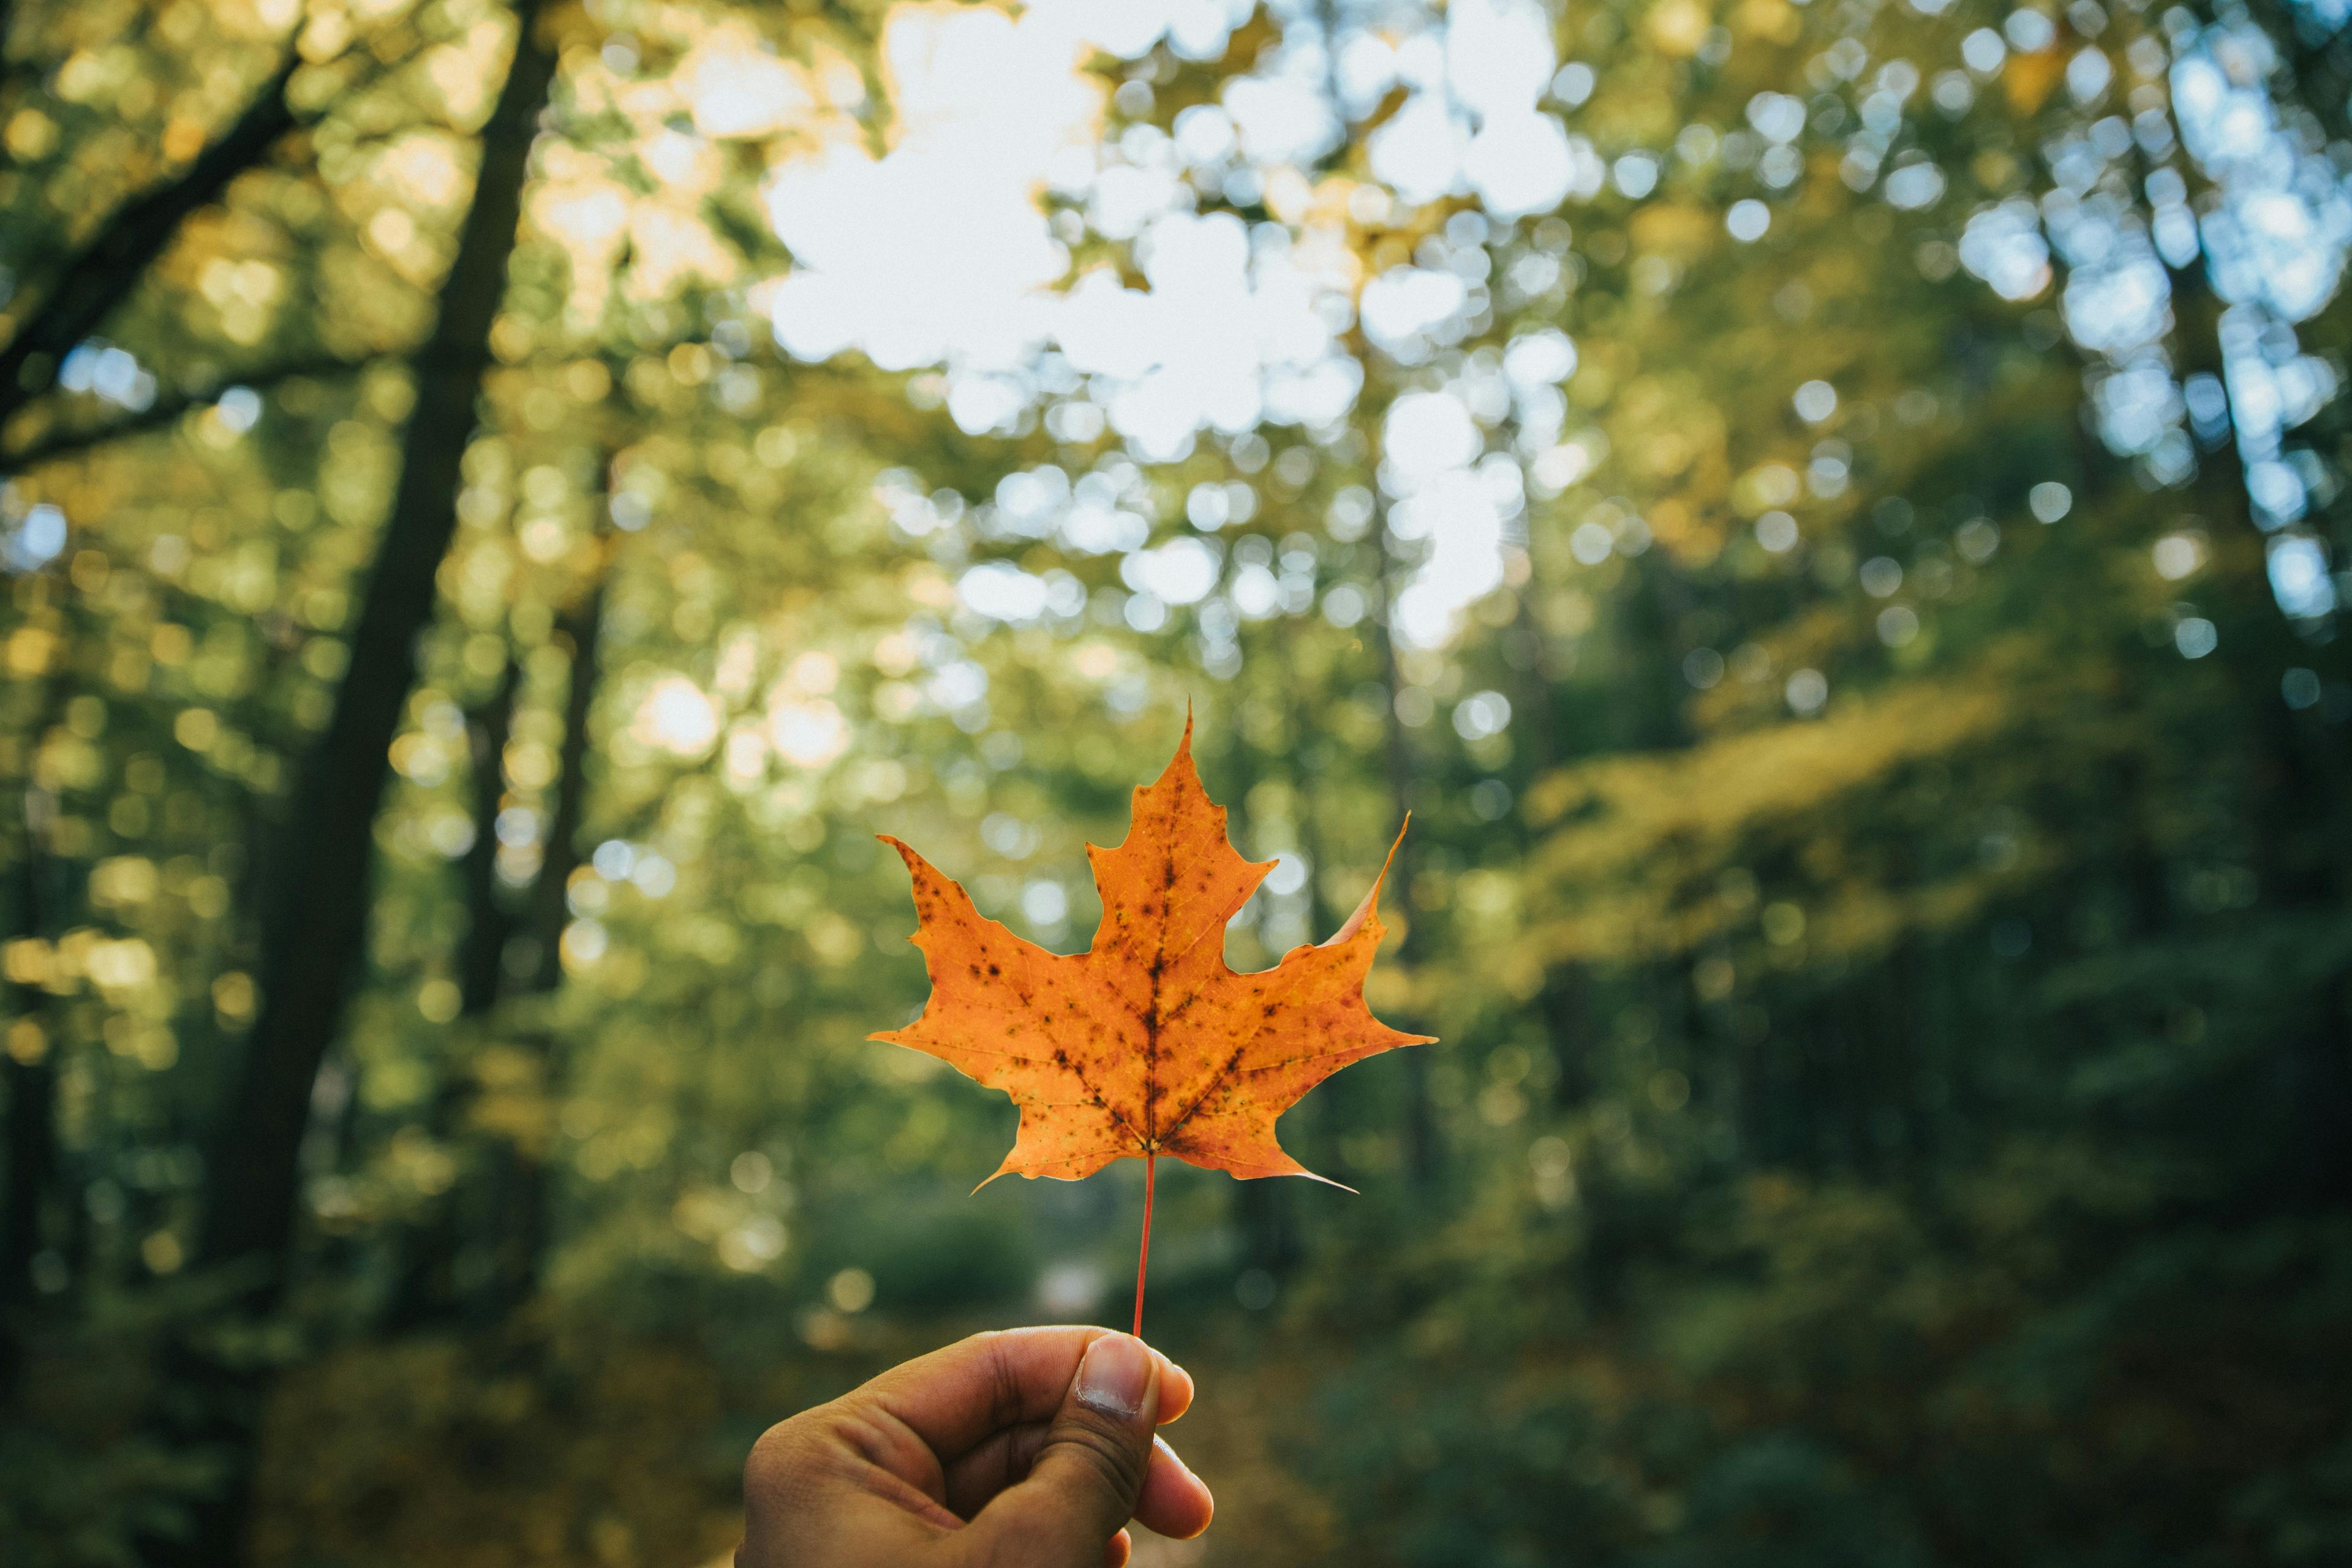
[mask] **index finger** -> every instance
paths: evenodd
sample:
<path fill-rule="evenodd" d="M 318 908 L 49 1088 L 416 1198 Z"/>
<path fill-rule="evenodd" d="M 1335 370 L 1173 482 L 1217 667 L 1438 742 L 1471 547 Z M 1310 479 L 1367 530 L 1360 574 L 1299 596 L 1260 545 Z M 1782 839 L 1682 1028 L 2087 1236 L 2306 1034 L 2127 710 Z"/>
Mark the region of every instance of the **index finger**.
<path fill-rule="evenodd" d="M 1088 1343 L 1114 1331 L 1094 1326 L 1052 1326 L 981 1332 L 877 1375 L 860 1391 L 912 1430 L 945 1463 L 1003 1428 L 1049 1419 L 1059 1408 Z M 1155 1350 L 1162 1367 L 1160 1421 L 1172 1421 L 1189 1406 L 1195 1390 L 1190 1375 Z"/>

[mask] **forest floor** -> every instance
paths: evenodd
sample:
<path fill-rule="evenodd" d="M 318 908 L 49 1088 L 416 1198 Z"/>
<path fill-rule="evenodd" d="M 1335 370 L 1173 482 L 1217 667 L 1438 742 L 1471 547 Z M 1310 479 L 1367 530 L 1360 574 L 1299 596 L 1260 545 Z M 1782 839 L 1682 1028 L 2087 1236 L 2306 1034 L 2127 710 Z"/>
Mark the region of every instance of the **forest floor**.
<path fill-rule="evenodd" d="M 451 1568 L 520 1568 L 591 1563 L 600 1568 L 718 1568 L 729 1563 L 740 1528 L 736 1479 L 743 1456 L 762 1427 L 853 1383 L 878 1359 L 898 1359 L 899 1333 L 885 1330 L 834 1355 L 782 1359 L 772 1375 L 746 1380 L 698 1348 L 670 1339 L 567 1334 L 425 1338 L 341 1350 L 289 1375 L 275 1400 L 266 1444 L 256 1531 L 258 1568 L 372 1568 L 428 1561 Z M 1316 1378 L 1312 1346 L 1253 1342 L 1186 1347 L 1181 1357 L 1202 1392 L 1170 1438 L 1217 1494 L 1218 1518 L 1204 1538 L 1176 1542 L 1137 1530 L 1137 1568 L 1266 1568 L 1318 1560 L 1333 1536 L 1329 1505 L 1282 1461 L 1276 1436 Z M 940 1337 L 905 1335 L 911 1347 Z"/>

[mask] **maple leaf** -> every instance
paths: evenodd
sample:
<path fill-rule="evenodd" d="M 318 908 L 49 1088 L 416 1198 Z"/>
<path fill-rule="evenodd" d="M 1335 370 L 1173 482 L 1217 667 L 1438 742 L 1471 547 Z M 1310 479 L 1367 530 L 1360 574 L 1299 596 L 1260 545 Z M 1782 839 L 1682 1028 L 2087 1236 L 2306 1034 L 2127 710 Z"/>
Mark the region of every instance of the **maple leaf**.
<path fill-rule="evenodd" d="M 1160 1154 L 1244 1178 L 1313 1174 L 1279 1147 L 1276 1119 L 1322 1079 L 1363 1057 L 1433 1038 L 1395 1031 L 1372 1017 L 1361 991 L 1384 931 L 1376 910 L 1382 873 L 1339 931 L 1321 945 L 1296 947 L 1270 971 L 1236 973 L 1223 960 L 1224 928 L 1276 864 L 1245 862 L 1226 839 L 1226 811 L 1208 799 L 1191 757 L 1189 721 L 1182 742 L 1158 782 L 1135 791 L 1131 832 L 1117 848 L 1087 847 L 1104 911 L 1088 952 L 1056 955 L 980 915 L 964 890 L 898 838 L 884 836 L 908 865 L 932 992 L 922 1016 L 908 1027 L 869 1037 L 930 1054 L 986 1086 L 1004 1089 L 1021 1109 L 1016 1143 L 995 1173 L 1078 1180 L 1123 1157 L 1147 1160 L 1145 1245 L 1148 1251 L 1151 1177 Z"/>

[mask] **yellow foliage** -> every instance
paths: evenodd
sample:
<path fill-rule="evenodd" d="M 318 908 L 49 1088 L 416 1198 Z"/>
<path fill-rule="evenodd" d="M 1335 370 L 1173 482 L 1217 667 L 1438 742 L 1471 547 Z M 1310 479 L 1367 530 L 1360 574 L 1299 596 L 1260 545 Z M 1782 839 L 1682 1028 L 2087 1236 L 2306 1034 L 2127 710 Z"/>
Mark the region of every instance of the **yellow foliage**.
<path fill-rule="evenodd" d="M 2003 89 L 2012 108 L 2020 113 L 2029 115 L 2037 111 L 2064 74 L 2065 61 L 2057 49 L 2052 48 L 2031 53 L 2011 54 L 2002 76 Z"/>
<path fill-rule="evenodd" d="M 1663 255 L 1685 263 L 1717 245 L 1722 222 L 1714 212 L 1688 203 L 1660 202 L 1639 209 L 1628 221 L 1628 236 L 1638 252 Z"/>
<path fill-rule="evenodd" d="M 1675 57 L 1686 57 L 1697 51 L 1712 22 L 1706 9 L 1695 0 L 1664 0 L 1649 13 L 1644 30 L 1652 43 L 1664 53 Z"/>
<path fill-rule="evenodd" d="M 1612 757 L 1556 773 L 1529 791 L 1527 805 L 1531 822 L 1558 826 L 1534 852 L 1529 882 L 1551 906 L 1541 943 L 1552 958 L 1621 959 L 1683 952 L 1748 920 L 1748 901 L 1696 883 L 1732 865 L 1758 837 L 1800 834 L 1803 824 L 1839 798 L 1876 784 L 1905 765 L 1982 746 L 2016 721 L 2011 702 L 1996 688 L 1924 683 L 1839 705 L 1819 721 L 1785 723 L 1713 740 L 1685 752 Z M 1908 924 L 1944 924 L 1976 909 L 1991 884 L 1989 874 L 1904 891 L 1848 879 L 1808 916 L 1815 949 L 1869 949 Z"/>

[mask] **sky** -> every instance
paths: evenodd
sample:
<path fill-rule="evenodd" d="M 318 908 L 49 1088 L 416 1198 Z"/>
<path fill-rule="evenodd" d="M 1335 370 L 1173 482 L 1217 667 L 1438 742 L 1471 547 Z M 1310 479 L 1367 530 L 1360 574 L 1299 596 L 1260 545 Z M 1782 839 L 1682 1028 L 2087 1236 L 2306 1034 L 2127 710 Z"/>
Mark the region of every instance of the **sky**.
<path fill-rule="evenodd" d="M 962 6 L 907 6 L 893 14 L 884 45 L 897 130 L 880 158 L 849 138 L 780 169 L 766 193 L 769 216 L 796 266 L 767 296 L 778 343 L 802 360 L 858 352 L 887 370 L 942 369 L 948 412 L 969 432 L 1005 429 L 1040 407 L 1076 439 L 1109 429 L 1139 463 L 1180 460 L 1204 437 L 1237 437 L 1264 424 L 1327 428 L 1349 416 L 1365 376 L 1346 339 L 1357 323 L 1381 350 L 1404 355 L 1469 307 L 1454 273 L 1407 265 L 1366 280 L 1345 246 L 1318 236 L 1306 204 L 1309 172 L 1345 133 L 1339 116 L 1361 117 L 1400 85 L 1406 101 L 1370 139 L 1371 199 L 1415 204 L 1463 194 L 1503 219 L 1555 207 L 1582 177 L 1597 184 L 1598 160 L 1538 108 L 1558 68 L 1549 22 L 1535 5 L 1456 0 L 1443 20 L 1415 6 L 1346 7 L 1334 37 L 1296 17 L 1252 71 L 1175 118 L 1171 135 L 1139 123 L 1107 139 L 1108 83 L 1079 69 L 1091 50 L 1137 56 L 1164 37 L 1181 58 L 1215 58 L 1250 9 L 1244 0 L 1047 0 L 1017 15 Z M 1488 461 L 1486 432 L 1451 391 L 1409 397 L 1381 423 L 1388 518 L 1398 538 L 1425 542 L 1425 557 L 1399 594 L 1395 625 L 1407 642 L 1444 642 L 1465 607 L 1501 584 L 1507 514 L 1523 489 L 1513 457 Z M 1066 488 L 1066 507 L 1049 529 L 1074 549 L 1122 553 L 1127 582 L 1167 605 L 1197 603 L 1218 584 L 1218 552 L 1195 537 L 1146 543 L 1158 520 L 1118 510 L 1137 494 L 1087 497 Z M 1041 614 L 1045 583 L 994 565 L 978 569 L 962 596 L 982 613 Z M 1073 268 L 1072 245 L 1092 237 L 1130 244 L 1143 287 L 1129 287 L 1108 267 Z M 1196 211 L 1203 190 L 1265 199 L 1280 219 L 1250 226 L 1230 213 Z M 1575 361 L 1564 339 L 1514 359 L 1523 373 L 1564 377 Z M 1233 518 L 1207 502 L 1186 509 L 1195 531 L 1214 532 Z"/>

